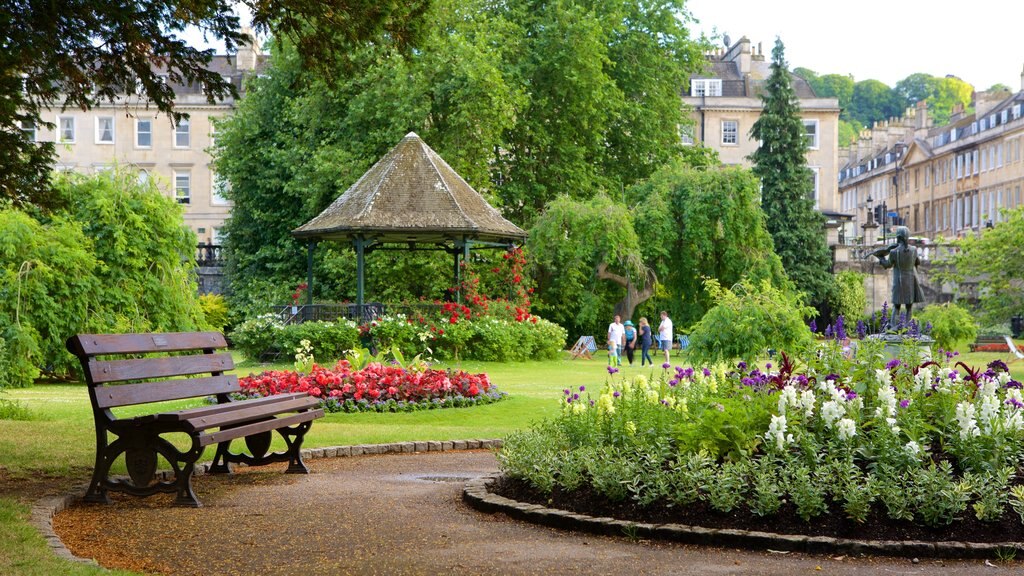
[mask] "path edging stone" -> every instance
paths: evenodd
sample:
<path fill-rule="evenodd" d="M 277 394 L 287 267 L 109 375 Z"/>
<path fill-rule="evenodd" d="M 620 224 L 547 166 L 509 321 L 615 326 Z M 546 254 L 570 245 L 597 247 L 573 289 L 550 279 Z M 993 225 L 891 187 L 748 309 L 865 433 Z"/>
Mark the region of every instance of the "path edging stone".
<path fill-rule="evenodd" d="M 670 523 L 656 524 L 634 522 L 604 517 L 595 517 L 510 499 L 490 492 L 490 486 L 502 475 L 488 475 L 467 481 L 463 491 L 463 500 L 471 507 L 481 512 L 490 513 L 501 512 L 513 518 L 555 528 L 631 538 L 668 540 L 688 544 L 722 546 L 751 549 L 805 552 L 813 554 L 863 554 L 915 558 L 992 559 L 1006 553 L 1024 553 L 1024 542 L 987 543 L 865 540 L 819 536 L 791 535 L 733 529 L 718 529 Z"/>
<path fill-rule="evenodd" d="M 452 441 L 401 442 L 378 444 L 339 446 L 300 450 L 303 460 L 311 460 L 327 458 L 350 457 L 374 454 L 393 454 L 436 451 L 455 451 L 485 449 L 499 449 L 504 442 L 500 439 L 478 439 L 474 440 Z M 40 533 L 54 554 L 61 558 L 90 565 L 99 565 L 94 559 L 75 556 L 64 544 L 54 531 L 52 521 L 53 517 L 83 498 L 88 488 L 88 484 L 84 484 L 63 495 L 48 496 L 35 501 L 31 507 L 29 523 Z M 201 476 L 207 473 L 210 462 L 196 463 L 194 476 Z M 156 473 L 156 478 L 165 482 L 173 477 L 173 470 L 163 470 Z"/>

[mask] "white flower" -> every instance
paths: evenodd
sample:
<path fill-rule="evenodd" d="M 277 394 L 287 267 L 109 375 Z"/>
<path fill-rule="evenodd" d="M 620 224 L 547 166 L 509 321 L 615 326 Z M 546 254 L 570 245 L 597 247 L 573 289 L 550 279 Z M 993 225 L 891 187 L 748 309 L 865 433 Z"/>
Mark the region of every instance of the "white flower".
<path fill-rule="evenodd" d="M 781 391 L 778 401 L 778 413 L 785 415 L 787 407 L 792 406 L 798 408 L 800 407 L 800 402 L 798 398 L 798 393 L 795 387 L 789 384 L 787 384 Z"/>
<path fill-rule="evenodd" d="M 991 434 L 994 422 L 998 420 L 1000 407 L 1000 401 L 998 397 L 994 395 L 981 396 L 980 409 L 978 415 L 984 434 Z"/>
<path fill-rule="evenodd" d="M 875 369 L 876 378 L 879 384 L 883 386 L 888 386 L 892 383 L 890 370 L 884 369 Z"/>
<path fill-rule="evenodd" d="M 844 418 L 839 421 L 837 426 L 838 436 L 841 440 L 848 440 L 856 435 L 856 426 L 854 421 L 848 418 Z"/>
<path fill-rule="evenodd" d="M 804 410 L 804 415 L 805 419 L 810 419 L 814 413 L 815 403 L 816 399 L 813 390 L 805 390 L 801 393 L 800 402 Z"/>
<path fill-rule="evenodd" d="M 766 442 L 775 442 L 778 449 L 781 450 L 785 447 L 786 441 L 786 436 L 787 424 L 785 414 L 774 416 L 773 414 L 769 428 L 765 435 Z M 792 435 L 790 435 L 790 441 L 792 441 Z"/>
<path fill-rule="evenodd" d="M 920 369 L 914 377 L 915 385 L 915 389 L 918 391 L 923 391 L 929 387 L 934 377 L 934 374 L 931 366 L 927 366 L 927 367 Z"/>
<path fill-rule="evenodd" d="M 831 429 L 836 421 L 837 421 L 845 415 L 845 411 L 839 403 L 834 400 L 830 400 L 823 404 L 821 410 L 821 416 L 827 427 Z"/>
<path fill-rule="evenodd" d="M 887 418 L 886 421 L 890 428 L 894 434 L 898 434 L 901 430 L 899 426 L 897 426 L 897 420 L 894 418 Z"/>
<path fill-rule="evenodd" d="M 981 435 L 975 417 L 975 406 L 969 402 L 962 402 L 957 405 L 956 412 L 956 416 L 960 429 L 959 435 L 962 440 L 964 440 Z"/>
<path fill-rule="evenodd" d="M 916 459 L 919 455 L 921 451 L 921 448 L 917 442 L 913 441 L 908 441 L 904 447 L 905 452 L 910 456 Z"/>
<path fill-rule="evenodd" d="M 877 396 L 879 405 L 876 409 L 875 416 L 881 418 L 891 418 L 895 416 L 896 410 L 896 398 L 895 393 L 890 384 L 884 383 L 878 388 Z"/>

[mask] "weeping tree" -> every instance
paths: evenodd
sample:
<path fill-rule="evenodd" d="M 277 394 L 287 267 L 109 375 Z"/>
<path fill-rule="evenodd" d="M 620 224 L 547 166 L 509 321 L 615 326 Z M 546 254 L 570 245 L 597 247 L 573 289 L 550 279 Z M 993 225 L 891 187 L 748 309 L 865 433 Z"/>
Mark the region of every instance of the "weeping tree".
<path fill-rule="evenodd" d="M 544 297 L 535 308 L 540 313 L 566 326 L 593 328 L 613 313 L 628 319 L 632 317 L 637 306 L 654 294 L 656 275 L 645 265 L 639 239 L 633 225 L 633 218 L 627 207 L 603 195 L 585 203 L 565 196 L 553 200 L 531 228 L 527 248 L 530 254 L 538 289 Z M 612 311 L 607 304 L 616 301 Z"/>

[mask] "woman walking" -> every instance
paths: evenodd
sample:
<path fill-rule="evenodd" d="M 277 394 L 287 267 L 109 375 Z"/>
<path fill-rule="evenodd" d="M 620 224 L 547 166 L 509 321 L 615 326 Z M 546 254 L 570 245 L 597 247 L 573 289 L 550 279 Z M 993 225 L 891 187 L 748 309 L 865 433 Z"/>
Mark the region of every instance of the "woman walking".
<path fill-rule="evenodd" d="M 641 348 L 641 366 L 644 366 L 645 360 L 652 365 L 654 364 L 649 354 L 652 343 L 652 331 L 646 317 L 641 317 L 639 321 L 639 337 Z"/>
<path fill-rule="evenodd" d="M 632 366 L 634 361 L 635 348 L 638 341 L 637 332 L 631 320 L 624 321 L 625 350 L 629 365 Z"/>

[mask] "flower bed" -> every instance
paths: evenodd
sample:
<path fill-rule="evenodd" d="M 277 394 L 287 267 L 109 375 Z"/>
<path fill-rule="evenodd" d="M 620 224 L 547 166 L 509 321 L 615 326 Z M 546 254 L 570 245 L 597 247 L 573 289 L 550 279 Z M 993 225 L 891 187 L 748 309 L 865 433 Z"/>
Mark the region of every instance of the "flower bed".
<path fill-rule="evenodd" d="M 322 405 L 328 412 L 349 412 L 366 411 L 393 412 L 487 404 L 501 399 L 506 395 L 492 386 L 486 374 L 471 374 L 460 370 L 408 369 L 400 366 L 371 363 L 361 370 L 353 370 L 348 360 L 341 360 L 332 369 L 314 365 L 308 374 L 291 371 L 269 371 L 239 379 L 245 397 L 259 397 L 282 393 L 305 392 L 322 400 Z"/>
<path fill-rule="evenodd" d="M 829 525 L 833 535 L 883 525 L 880 537 L 902 539 L 901 534 L 940 541 L 951 534 L 970 541 L 961 533 L 965 525 L 1005 541 L 1024 536 L 1024 404 L 1020 383 L 1011 378 L 1004 363 L 995 361 L 982 371 L 965 365 L 953 354 L 942 354 L 938 362 L 920 360 L 915 346 L 906 346 L 900 358 L 885 362 L 880 343 L 862 341 L 854 358 L 847 358 L 839 344 L 830 341 L 800 363 L 783 356 L 781 365 L 751 369 L 742 363 L 734 367 L 664 368 L 648 377 L 623 378 L 611 372 L 605 385 L 592 394 L 584 387 L 565 391 L 561 415 L 507 438 L 499 455 L 501 468 L 515 490 L 530 489 L 538 499 L 586 503 L 603 502 L 605 516 L 613 509 L 633 509 L 638 520 L 705 524 L 720 527 L 778 526 L 780 530 L 821 533 L 815 529 Z"/>

